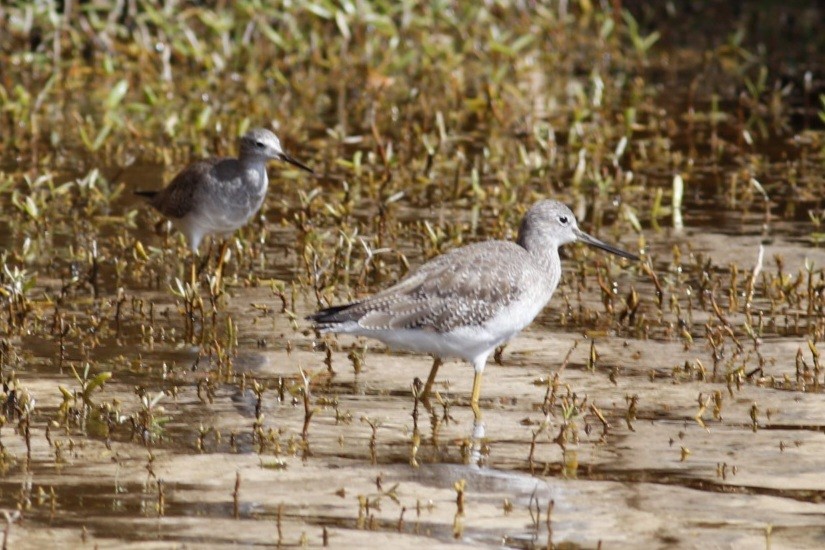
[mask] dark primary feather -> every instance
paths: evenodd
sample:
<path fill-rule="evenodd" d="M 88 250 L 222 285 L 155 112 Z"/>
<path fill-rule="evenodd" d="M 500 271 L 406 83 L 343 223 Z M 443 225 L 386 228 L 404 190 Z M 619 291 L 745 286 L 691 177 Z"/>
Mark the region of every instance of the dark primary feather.
<path fill-rule="evenodd" d="M 394 286 L 361 301 L 325 309 L 309 317 L 321 329 L 334 329 L 339 325 L 350 322 L 358 322 L 361 327 L 368 330 L 413 329 L 447 332 L 461 326 L 483 324 L 520 297 L 523 290 L 528 288 L 540 274 L 524 266 L 530 266 L 526 250 L 514 243 L 502 241 L 488 241 L 453 250 L 426 263 Z"/>
<path fill-rule="evenodd" d="M 306 319 L 310 320 L 319 325 L 329 325 L 356 320 L 358 319 L 345 314 L 353 307 L 361 303 L 359 302 L 354 302 L 348 304 L 330 307 L 322 309 L 313 314 L 306 317 Z"/>

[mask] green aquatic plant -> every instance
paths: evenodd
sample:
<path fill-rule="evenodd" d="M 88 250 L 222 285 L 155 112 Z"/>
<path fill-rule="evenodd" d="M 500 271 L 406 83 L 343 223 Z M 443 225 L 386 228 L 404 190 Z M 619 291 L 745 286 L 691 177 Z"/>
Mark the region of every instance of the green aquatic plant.
<path fill-rule="evenodd" d="M 825 239 L 825 231 L 823 231 L 823 221 L 825 221 L 825 210 L 817 212 L 813 210 L 808 210 L 808 216 L 815 230 L 810 233 L 811 238 L 815 245 L 820 245 Z"/>
<path fill-rule="evenodd" d="M 366 1 L 89 2 L 0 2 L 0 204 L 7 215 L 0 223 L 0 349 L 4 380 L 0 470 L 26 513 L 26 529 L 10 532 L 9 546 L 56 524 L 56 542 L 124 543 L 112 520 L 129 528 L 154 515 L 166 517 L 154 530 L 131 528 L 128 542 L 181 540 L 178 522 L 185 517 L 205 545 L 222 543 L 206 521 L 229 510 L 232 471 L 217 489 L 183 480 L 193 462 L 208 473 L 229 449 L 245 484 L 231 497 L 248 525 L 277 516 L 278 540 L 301 541 L 358 545 L 352 525 L 408 541 L 450 537 L 456 494 L 452 482 L 410 487 L 418 502 L 391 519 L 364 487 L 370 460 L 396 468 L 410 462 L 436 466 L 470 457 L 466 422 L 445 391 L 434 397 L 430 437 L 403 405 L 407 396 L 384 391 L 384 377 L 404 377 L 425 364 L 350 340 L 317 339 L 302 318 L 317 305 L 359 299 L 434 256 L 470 242 L 513 237 L 525 206 L 549 195 L 570 205 L 588 227 L 644 250 L 646 263 L 625 274 L 574 248 L 569 251 L 556 305 L 539 319 L 531 338 L 503 354 L 485 449 L 497 469 L 543 476 L 606 480 L 636 488 L 641 478 L 733 499 L 744 498 L 727 464 L 683 471 L 677 449 L 707 462 L 705 423 L 720 454 L 747 434 L 749 452 L 735 460 L 780 481 L 794 469 L 770 470 L 765 452 L 803 460 L 819 427 L 783 424 L 782 415 L 804 418 L 804 400 L 783 398 L 822 387 L 820 359 L 790 343 L 825 339 L 822 267 L 797 262 L 822 240 L 820 194 L 825 96 L 818 98 L 815 52 L 823 49 L 817 5 L 706 6 L 697 17 L 679 3 Z M 272 167 L 272 186 L 261 215 L 230 244 L 219 273 L 214 252 L 195 261 L 195 277 L 173 234 L 153 225 L 130 191 L 158 187 L 181 167 L 208 154 L 231 155 L 235 137 L 258 124 L 277 130 L 287 145 L 317 166 L 317 177 L 305 181 Z M 527 546 L 539 539 L 539 495 L 531 499 L 532 539 L 520 538 L 527 517 L 517 503 L 491 525 L 475 512 L 476 486 L 468 479 L 464 516 L 452 526 L 469 540 Z M 301 472 L 336 471 L 334 489 L 309 483 L 278 508 L 282 493 L 257 490 L 277 476 L 292 484 Z M 787 255 L 757 273 L 745 239 Z M 586 546 L 611 545 L 610 535 L 583 522 L 574 542 Z M 683 542 L 682 504 L 672 499 L 661 508 L 674 512 L 668 540 Z M 557 545 L 573 515 L 555 508 L 547 540 Z M 600 344 L 591 361 L 584 346 L 559 363 L 559 353 L 581 335 Z M 266 545 L 276 538 L 257 528 L 237 532 L 241 545 Z M 712 543 L 742 524 L 703 523 L 702 535 Z M 780 499 L 802 506 L 820 493 L 771 489 Z M 750 434 L 749 408 L 757 392 L 762 430 Z M 125 481 L 148 476 L 138 489 L 106 479 L 114 463 Z M 105 385 L 93 386 L 97 364 L 113 373 Z M 640 447 L 656 462 L 655 472 L 634 458 Z M 778 524 L 772 538 L 786 543 L 787 525 Z M 533 396 L 523 377 L 542 379 Z M 153 447 L 149 462 L 137 458 L 143 445 Z M 219 444 L 220 429 L 232 436 L 226 450 Z M 603 457 L 625 458 L 605 470 Z M 31 461 L 15 460 L 23 444 Z"/>
<path fill-rule="evenodd" d="M 78 385 L 78 389 L 72 390 L 59 384 L 58 388 L 62 397 L 62 401 L 58 409 L 58 419 L 63 424 L 75 423 L 81 430 L 85 432 L 88 420 L 99 420 L 101 411 L 92 398 L 94 394 L 102 389 L 106 382 L 112 378 L 113 373 L 109 371 L 99 373 L 91 376 L 91 365 L 86 363 L 81 374 L 73 364 L 71 367 L 72 373 Z"/>
<path fill-rule="evenodd" d="M 652 47 L 661 37 L 660 31 L 654 31 L 646 35 L 642 34 L 641 29 L 636 19 L 629 10 L 622 10 L 621 17 L 625 24 L 625 28 L 628 37 L 636 54 L 641 61 L 645 61 L 649 51 Z"/>
<path fill-rule="evenodd" d="M 122 196 L 125 189 L 125 184 L 121 182 L 116 184 L 104 178 L 98 169 L 94 168 L 85 175 L 69 183 L 67 190 L 72 193 L 73 208 L 80 210 L 86 216 L 96 215 L 101 216 L 109 214 L 112 203 L 116 201 Z M 133 210 L 121 219 L 133 226 L 137 212 Z"/>
<path fill-rule="evenodd" d="M 165 397 L 164 392 L 158 392 L 152 395 L 141 388 L 137 391 L 140 401 L 140 409 L 128 417 L 134 432 L 147 447 L 165 435 L 165 424 L 169 422 L 171 417 L 166 414 L 166 410 L 160 403 Z"/>
<path fill-rule="evenodd" d="M 7 330 L 14 332 L 22 330 L 26 322 L 26 318 L 35 309 L 29 294 L 37 286 L 37 278 L 35 274 L 16 266 L 10 266 L 7 262 L 7 253 L 4 253 L 0 258 L 4 267 L 0 273 L 0 294 L 5 302 L 4 310 L 7 315 Z"/>

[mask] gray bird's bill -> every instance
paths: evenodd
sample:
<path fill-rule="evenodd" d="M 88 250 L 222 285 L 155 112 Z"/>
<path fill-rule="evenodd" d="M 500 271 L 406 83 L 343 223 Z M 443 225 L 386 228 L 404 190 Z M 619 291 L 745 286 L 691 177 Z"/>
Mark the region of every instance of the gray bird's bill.
<path fill-rule="evenodd" d="M 313 170 L 296 159 L 290 156 L 285 153 L 281 153 L 280 160 L 284 161 L 308 172 L 314 174 Z"/>
<path fill-rule="evenodd" d="M 574 232 L 579 241 L 598 248 L 624 258 L 635 261 L 640 261 L 639 257 L 633 254 L 610 245 L 584 232 L 575 227 Z"/>

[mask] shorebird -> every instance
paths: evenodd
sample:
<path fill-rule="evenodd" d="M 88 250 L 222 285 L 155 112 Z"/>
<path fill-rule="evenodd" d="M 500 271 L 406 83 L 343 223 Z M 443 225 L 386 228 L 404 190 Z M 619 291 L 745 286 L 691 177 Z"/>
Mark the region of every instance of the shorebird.
<path fill-rule="evenodd" d="M 532 206 L 522 220 L 516 241 L 490 240 L 454 249 L 425 263 L 395 285 L 365 299 L 343 305 L 323 309 L 308 317 L 319 332 L 345 333 L 373 338 L 393 347 L 433 355 L 435 360 L 422 395 L 424 400 L 428 396 L 442 358 L 456 357 L 469 362 L 475 371 L 470 405 L 477 420 L 482 416 L 478 404 L 483 372 L 489 355 L 531 323 L 552 297 L 562 273 L 559 249 L 562 245 L 579 241 L 636 262 L 639 257 L 598 240 L 579 229 L 572 211 L 562 203 L 543 199 Z"/>
<path fill-rule="evenodd" d="M 193 162 L 176 175 L 169 185 L 159 191 L 136 191 L 137 194 L 148 198 L 149 204 L 169 219 L 186 238 L 191 250 L 196 252 L 204 236 L 212 234 L 227 235 L 244 225 L 262 206 L 268 187 L 266 165 L 268 160 L 281 160 L 313 174 L 311 169 L 283 151 L 279 138 L 269 130 L 257 128 L 249 131 L 240 138 L 240 149 L 238 158 L 210 158 Z"/>

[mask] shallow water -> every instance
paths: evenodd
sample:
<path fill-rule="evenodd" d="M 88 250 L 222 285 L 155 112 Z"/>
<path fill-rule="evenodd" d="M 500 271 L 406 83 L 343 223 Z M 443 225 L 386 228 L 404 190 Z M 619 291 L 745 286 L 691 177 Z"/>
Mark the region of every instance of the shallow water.
<path fill-rule="evenodd" d="M 640 60 L 625 42 L 600 41 L 595 15 L 576 11 L 511 60 L 499 53 L 430 51 L 414 69 L 383 67 L 396 82 L 373 88 L 376 78 L 329 45 L 316 55 L 297 56 L 293 82 L 314 82 L 298 93 L 267 72 L 282 101 L 249 105 L 248 96 L 262 84 L 251 49 L 238 75 L 251 87 L 215 106 L 215 134 L 202 128 L 182 140 L 141 122 L 139 101 L 119 114 L 129 120 L 98 154 L 81 149 L 74 127 L 41 115 L 52 133 L 32 138 L 36 151 L 21 146 L 27 125 L 2 142 L 0 245 L 4 246 L 0 362 L 5 387 L 0 435 L 0 508 L 8 514 L 8 547 L 334 546 L 343 547 L 483 546 L 588 548 L 719 547 L 813 548 L 825 545 L 822 340 L 825 336 L 825 252 L 818 243 L 823 195 L 823 134 L 815 99 L 823 84 L 815 62 L 812 90 L 776 95 L 764 89 L 755 106 L 742 99 L 743 77 L 755 78 L 757 63 L 720 38 L 685 37 L 673 18 L 659 21 L 665 34 L 658 54 Z M 432 359 L 388 350 L 376 342 L 314 334 L 304 317 L 320 306 L 372 293 L 443 250 L 478 240 L 513 237 L 522 209 L 544 195 L 574 206 L 586 229 L 629 250 L 644 249 L 648 269 L 573 246 L 565 250 L 563 280 L 548 308 L 486 368 L 482 390 L 483 423 L 475 425 L 469 405 L 472 369 L 455 360 L 440 367 L 435 405 L 429 410 L 413 397 L 414 379 L 426 379 Z M 253 110 L 249 118 L 280 119 L 288 150 L 317 169 L 314 180 L 272 164 L 272 187 L 262 215 L 233 238 L 222 286 L 210 293 L 217 245 L 199 278 L 194 299 L 179 295 L 176 279 L 187 280 L 190 261 L 181 242 L 130 191 L 159 187 L 192 157 L 232 151 L 229 123 L 238 104 Z M 96 101 L 77 97 L 86 69 L 68 57 L 64 109 L 78 102 L 95 115 Z M 782 67 L 770 70 L 798 80 L 811 56 L 804 44 Z M 680 230 L 669 208 L 675 172 L 686 178 Z M 196 118 L 171 85 L 156 110 Z M 322 17 L 310 20 L 317 44 L 339 44 L 337 31 Z M 192 74 L 174 64 L 183 83 L 200 90 L 203 58 L 191 53 Z M 485 16 L 526 25 L 530 14 L 517 7 Z M 632 108 L 637 117 L 625 154 L 614 155 Z M 357 33 L 349 47 L 382 58 L 382 50 Z M 593 70 L 606 81 L 606 107 L 595 106 Z M 770 124 L 774 99 L 786 110 L 787 131 Z M 39 204 L 38 216 L 13 203 L 15 190 Z M 587 169 L 580 185 L 575 183 L 579 151 L 586 151 Z M 117 43 L 116 60 L 145 51 Z M 94 167 L 102 171 L 94 186 L 78 183 Z M 87 388 L 96 375 L 111 372 L 104 386 Z M 439 144 L 428 161 L 423 139 Z M 3 52 L 26 65 L 12 43 Z M 154 60 L 145 67 L 149 96 Z M 38 79 L 15 71 L 22 86 Z M 168 31 L 157 20 L 146 35 Z M 447 44 L 458 25 L 438 34 Z M 55 183 L 30 183 L 47 173 Z M 743 17 L 759 30 L 766 21 Z M 433 60 L 453 64 L 445 74 Z M 556 138 L 541 141 L 550 124 Z M 558 39 L 572 47 L 557 54 Z"/>

